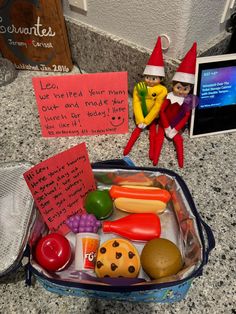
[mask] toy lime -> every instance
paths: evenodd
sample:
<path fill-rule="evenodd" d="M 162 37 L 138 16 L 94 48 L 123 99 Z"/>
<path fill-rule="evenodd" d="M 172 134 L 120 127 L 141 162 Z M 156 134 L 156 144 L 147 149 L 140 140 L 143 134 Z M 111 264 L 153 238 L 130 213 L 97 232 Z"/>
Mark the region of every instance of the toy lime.
<path fill-rule="evenodd" d="M 108 217 L 112 214 L 113 208 L 113 203 L 108 190 L 95 190 L 90 192 L 86 195 L 84 206 L 87 212 L 87 213 L 95 215 L 97 219 L 104 219 Z"/>

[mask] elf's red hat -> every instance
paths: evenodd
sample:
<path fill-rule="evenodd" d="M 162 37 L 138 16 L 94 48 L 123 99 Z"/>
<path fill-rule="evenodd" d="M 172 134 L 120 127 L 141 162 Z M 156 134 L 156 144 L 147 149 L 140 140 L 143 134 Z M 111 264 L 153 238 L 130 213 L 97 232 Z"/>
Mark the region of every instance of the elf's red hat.
<path fill-rule="evenodd" d="M 194 84 L 195 80 L 195 69 L 196 65 L 197 49 L 197 44 L 195 41 L 193 45 L 191 48 L 186 54 L 184 58 L 178 68 L 172 80 L 172 81 L 176 81 L 185 83 Z"/>
<path fill-rule="evenodd" d="M 164 77 L 165 75 L 163 58 L 161 44 L 161 39 L 162 38 L 158 37 L 157 42 L 152 53 L 148 62 L 143 73 L 144 75 L 148 75 L 159 76 Z"/>

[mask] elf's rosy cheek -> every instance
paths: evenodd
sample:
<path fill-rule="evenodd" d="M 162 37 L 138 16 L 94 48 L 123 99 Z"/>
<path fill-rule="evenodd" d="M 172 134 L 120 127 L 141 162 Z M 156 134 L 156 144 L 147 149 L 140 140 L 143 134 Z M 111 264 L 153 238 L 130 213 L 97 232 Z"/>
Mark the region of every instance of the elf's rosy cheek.
<path fill-rule="evenodd" d="M 117 127 L 121 126 L 124 122 L 124 118 L 123 118 L 119 116 L 113 116 L 110 122 L 112 126 Z"/>

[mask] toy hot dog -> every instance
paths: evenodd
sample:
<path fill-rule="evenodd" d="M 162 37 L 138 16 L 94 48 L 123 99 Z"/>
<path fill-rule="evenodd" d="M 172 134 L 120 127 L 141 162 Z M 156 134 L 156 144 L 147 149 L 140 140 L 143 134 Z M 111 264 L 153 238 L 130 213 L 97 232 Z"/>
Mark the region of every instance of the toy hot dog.
<path fill-rule="evenodd" d="M 154 187 L 134 186 L 119 186 L 113 185 L 109 192 L 111 196 L 114 200 L 115 207 L 123 211 L 131 213 L 160 213 L 164 211 L 166 207 L 167 202 L 169 201 L 171 196 L 169 192 L 166 190 Z"/>

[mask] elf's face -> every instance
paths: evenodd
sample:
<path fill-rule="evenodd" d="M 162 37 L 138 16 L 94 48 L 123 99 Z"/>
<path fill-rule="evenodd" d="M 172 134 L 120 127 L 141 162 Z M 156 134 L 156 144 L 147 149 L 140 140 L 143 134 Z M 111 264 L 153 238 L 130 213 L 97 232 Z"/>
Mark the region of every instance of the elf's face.
<path fill-rule="evenodd" d="M 156 85 L 160 84 L 161 80 L 162 79 L 158 76 L 145 75 L 144 79 L 145 81 L 147 86 L 152 87 Z"/>
<path fill-rule="evenodd" d="M 189 93 L 191 89 L 191 85 L 185 85 L 185 86 L 180 83 L 182 82 L 180 82 L 176 83 L 173 87 L 173 92 L 175 96 L 184 97 L 186 97 Z"/>

